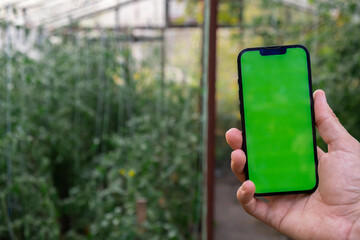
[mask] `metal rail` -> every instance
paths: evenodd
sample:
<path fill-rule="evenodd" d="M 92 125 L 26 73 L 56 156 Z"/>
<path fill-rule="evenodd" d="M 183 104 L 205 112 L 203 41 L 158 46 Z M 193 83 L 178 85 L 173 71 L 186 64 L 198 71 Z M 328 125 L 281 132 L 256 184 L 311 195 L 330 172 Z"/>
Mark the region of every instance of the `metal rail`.
<path fill-rule="evenodd" d="M 207 206 L 204 210 L 203 234 L 202 239 L 213 240 L 214 210 L 214 177 L 215 155 L 215 134 L 216 104 L 215 97 L 216 75 L 216 42 L 217 20 L 217 14 L 218 0 L 205 0 L 203 44 L 204 49 L 203 60 L 203 86 L 204 90 L 203 107 L 203 116 L 205 117 L 203 125 L 203 137 L 205 145 L 204 148 L 205 177 L 204 181 L 206 185 L 206 192 L 204 202 Z"/>

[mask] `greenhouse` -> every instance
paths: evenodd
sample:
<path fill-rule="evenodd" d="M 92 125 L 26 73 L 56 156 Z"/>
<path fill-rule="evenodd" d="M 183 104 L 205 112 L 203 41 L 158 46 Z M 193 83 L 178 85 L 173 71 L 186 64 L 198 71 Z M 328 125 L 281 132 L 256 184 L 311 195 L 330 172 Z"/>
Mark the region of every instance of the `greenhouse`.
<path fill-rule="evenodd" d="M 224 137 L 229 128 L 241 128 L 237 64 L 237 56 L 242 49 L 252 47 L 297 44 L 305 45 L 310 52 L 313 90 L 323 89 L 332 108 L 342 124 L 355 139 L 360 138 L 360 80 L 360 5 L 359 1 L 286 0 L 41 0 L 1 0 L 0 5 L 0 182 L 0 240 L 25 239 L 182 239 L 287 239 L 288 232 L 273 229 L 247 215 L 236 200 L 236 192 L 241 184 L 231 172 L 230 163 L 232 151 Z M 324 151 L 328 147 L 318 134 L 317 143 Z"/>

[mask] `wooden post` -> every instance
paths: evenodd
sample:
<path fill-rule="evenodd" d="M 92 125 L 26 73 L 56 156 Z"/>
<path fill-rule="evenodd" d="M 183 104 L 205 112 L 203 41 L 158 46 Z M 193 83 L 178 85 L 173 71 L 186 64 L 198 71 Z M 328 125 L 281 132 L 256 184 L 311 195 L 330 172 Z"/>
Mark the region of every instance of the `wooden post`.
<path fill-rule="evenodd" d="M 147 200 L 145 199 L 137 199 L 136 202 L 136 214 L 138 229 L 140 233 L 144 232 L 144 229 L 142 225 L 146 220 L 147 218 L 147 212 L 146 214 L 147 208 Z"/>

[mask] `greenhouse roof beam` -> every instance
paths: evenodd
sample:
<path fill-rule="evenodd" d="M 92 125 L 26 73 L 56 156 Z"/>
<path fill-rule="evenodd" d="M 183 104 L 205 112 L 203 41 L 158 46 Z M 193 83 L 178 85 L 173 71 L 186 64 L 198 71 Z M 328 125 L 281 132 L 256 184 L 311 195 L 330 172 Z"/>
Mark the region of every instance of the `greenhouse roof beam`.
<path fill-rule="evenodd" d="M 34 27 L 43 26 L 47 28 L 54 29 L 68 25 L 79 20 L 96 16 L 108 11 L 115 10 L 130 4 L 134 4 L 138 2 L 146 0 L 50 0 L 2 0 L 0 4 L 0 19 L 5 19 L 19 26 L 25 25 L 28 27 Z M 315 13 L 315 7 L 307 2 L 307 0 L 272 0 L 275 2 L 304 11 L 311 13 Z M 165 16 L 165 26 L 158 26 L 161 27 L 198 27 L 198 25 L 195 26 L 186 24 L 187 25 L 177 25 L 173 26 L 170 21 L 169 16 Z M 3 14 L 7 6 L 16 9 L 16 13 L 11 11 L 10 15 Z M 167 8 L 165 13 L 169 14 L 169 0 L 164 0 Z M 144 28 L 151 28 L 151 26 L 144 26 Z"/>
<path fill-rule="evenodd" d="M 9 0 L 7 1 L 2 1 L 2 3 L 0 3 L 0 7 L 7 7 L 7 6 L 11 7 L 17 3 L 21 2 L 21 0 Z"/>
<path fill-rule="evenodd" d="M 307 0 L 275 0 L 275 2 L 279 2 L 283 4 L 284 5 L 291 6 L 289 7 L 294 7 L 301 10 L 311 12 L 311 13 L 315 12 L 315 7 L 313 5 L 309 4 Z"/>
<path fill-rule="evenodd" d="M 0 8 L 8 6 L 14 8 L 18 10 L 26 8 L 27 9 L 31 11 L 34 9 L 41 8 L 45 8 L 47 5 L 52 4 L 55 2 L 60 2 L 64 3 L 64 1 L 58 0 L 47 1 L 45 0 L 12 0 L 10 1 L 5 1 L 1 3 L 0 4 Z"/>
<path fill-rule="evenodd" d="M 62 7 L 59 9 L 63 9 L 67 10 L 70 9 L 74 7 L 74 1 L 53 0 L 54 1 L 40 2 L 29 2 L 23 4 L 19 4 L 15 6 L 18 9 L 26 9 L 26 19 L 24 19 L 24 16 L 17 16 L 14 20 L 14 24 L 17 25 L 28 25 L 28 27 L 35 26 L 37 26 L 37 21 L 38 23 L 41 19 L 45 19 L 52 16 L 52 15 L 58 11 L 60 6 Z"/>
<path fill-rule="evenodd" d="M 143 0 L 124 0 L 120 2 L 118 1 L 110 0 L 106 0 L 104 1 L 98 2 L 92 5 L 85 6 L 81 9 L 77 9 L 67 16 L 62 16 L 58 18 L 53 19 L 49 19 L 48 21 L 41 22 L 40 25 L 46 26 L 54 28 L 59 28 L 63 26 L 69 25 L 72 21 L 76 21 L 81 19 L 93 17 L 108 11 L 114 10 L 133 3 L 141 1 L 145 1 Z"/>
<path fill-rule="evenodd" d="M 20 9 L 24 9 L 24 8 L 28 9 L 32 9 L 38 7 L 43 7 L 45 1 L 43 0 L 22 0 L 24 1 L 20 1 L 13 6 Z"/>
<path fill-rule="evenodd" d="M 58 0 L 54 0 L 50 1 L 46 1 L 46 2 L 41 1 L 35 2 L 31 1 L 26 4 L 26 1 L 24 4 L 23 2 L 15 6 L 18 8 L 26 8 L 28 13 L 34 16 L 35 18 L 35 15 L 43 16 L 49 14 L 48 10 L 54 10 L 55 7 L 56 9 L 57 11 L 58 9 L 56 7 L 66 5 L 64 4 L 69 3 L 68 1 Z"/>
<path fill-rule="evenodd" d="M 81 10 L 86 7 L 90 7 L 94 6 L 86 2 L 79 2 L 78 0 L 76 5 L 73 1 L 66 1 L 66 3 L 65 4 L 63 0 L 58 0 L 56 5 L 51 7 L 49 13 L 45 15 L 43 14 L 39 14 L 40 17 L 36 18 L 38 19 L 33 19 L 35 25 L 43 25 L 44 22 L 46 22 L 50 21 L 55 18 L 55 19 L 68 18 L 71 13 L 74 12 Z M 91 4 L 96 4 L 102 1 L 103 0 L 98 0 Z M 63 11 L 59 11 L 59 9 L 55 6 L 58 6 L 61 5 L 61 10 Z M 45 9 L 41 9 L 37 12 L 43 11 Z"/>
<path fill-rule="evenodd" d="M 204 26 L 201 24 L 187 24 L 179 25 L 181 24 L 177 24 L 175 25 L 169 25 L 168 27 L 162 26 L 146 26 L 142 25 L 136 26 L 131 26 L 123 25 L 119 31 L 136 30 L 164 30 L 165 28 L 172 29 L 177 29 L 188 28 L 186 29 L 195 28 L 200 28 Z M 228 29 L 232 29 L 232 28 L 236 29 L 240 26 L 236 25 L 223 24 L 219 24 L 218 23 L 217 28 Z M 90 31 L 94 29 L 90 27 L 89 27 L 75 27 L 70 30 L 75 31 Z M 114 30 L 114 27 L 102 27 L 103 30 Z"/>

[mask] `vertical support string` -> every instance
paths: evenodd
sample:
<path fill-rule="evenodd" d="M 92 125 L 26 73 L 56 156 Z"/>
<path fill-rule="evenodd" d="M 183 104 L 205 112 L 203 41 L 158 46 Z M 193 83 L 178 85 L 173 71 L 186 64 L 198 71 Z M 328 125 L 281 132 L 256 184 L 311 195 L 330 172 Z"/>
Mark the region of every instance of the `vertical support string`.
<path fill-rule="evenodd" d="M 8 5 L 6 8 L 6 32 L 5 36 L 6 40 L 5 46 L 6 58 L 6 105 L 5 103 L 6 109 L 6 137 L 8 141 L 7 146 L 6 154 L 7 172 L 7 188 L 11 190 L 12 181 L 12 144 L 11 135 L 12 131 L 11 118 L 11 101 L 12 79 L 12 69 L 11 62 L 12 58 L 11 53 L 11 23 L 9 22 L 11 10 Z M 12 218 L 12 200 L 11 191 L 7 198 L 7 222 L 9 234 L 11 239 L 16 239 L 12 228 L 11 216 Z"/>
<path fill-rule="evenodd" d="M 98 63 L 98 73 L 99 89 L 97 98 L 96 119 L 96 140 L 100 145 L 101 147 L 102 143 L 102 138 L 103 118 L 103 104 L 104 98 L 104 81 L 103 76 L 104 68 L 103 64 L 104 58 L 104 45 L 103 47 L 104 41 L 103 31 L 101 28 L 99 32 L 100 34 L 100 39 L 98 52 L 99 54 L 97 65 Z M 102 146 L 100 149 L 101 153 L 102 151 Z"/>
<path fill-rule="evenodd" d="M 10 136 L 12 131 L 11 118 L 11 98 L 12 80 L 12 76 L 11 69 L 12 71 L 11 60 L 11 25 L 7 18 L 6 31 L 6 42 L 5 46 L 6 58 L 6 136 L 8 139 L 10 141 Z M 11 177 L 12 171 L 12 160 L 11 143 L 9 142 L 7 145 L 7 152 L 6 156 L 7 162 L 7 186 L 10 187 L 12 182 L 11 180 L 12 176 Z M 10 7 L 7 7 L 7 17 L 9 17 L 10 13 Z M 11 204 L 9 204 L 9 214 L 11 217 Z"/>
<path fill-rule="evenodd" d="M 111 90 L 109 87 L 109 82 L 107 78 L 104 73 L 103 77 L 104 85 L 104 115 L 102 133 L 102 139 L 107 138 L 108 134 L 110 117 L 110 113 L 111 95 Z M 111 44 L 111 40 L 109 34 L 107 33 L 106 37 L 104 40 L 104 47 L 105 55 L 109 55 L 107 51 L 111 51 L 111 54 L 113 54 L 111 49 L 112 45 Z M 105 72 L 107 68 L 109 63 L 108 58 L 104 58 L 104 72 Z M 107 142 L 103 140 L 102 147 L 102 151 L 105 152 L 107 151 Z"/>
<path fill-rule="evenodd" d="M 124 120 L 124 114 L 123 103 L 121 87 L 122 87 L 119 83 L 118 90 L 118 107 L 117 112 L 118 110 L 117 119 L 117 131 L 119 135 L 122 135 L 122 128 Z M 120 24 L 119 19 L 120 17 L 119 12 L 119 8 L 116 8 L 115 11 L 115 29 L 114 27 L 115 35 L 115 39 L 116 43 L 115 47 L 116 47 L 115 51 L 116 55 L 116 65 L 117 63 L 118 55 L 121 54 L 120 34 Z M 117 75 L 117 70 L 116 73 Z"/>
<path fill-rule="evenodd" d="M 79 82 L 81 79 L 80 74 L 81 74 L 80 70 L 81 58 L 80 51 L 81 47 L 79 45 L 79 36 L 76 34 L 74 34 L 74 43 L 76 51 L 75 55 L 76 57 L 76 62 L 74 68 L 74 76 L 76 76 L 74 79 L 73 84 L 74 104 L 74 112 L 73 127 L 76 134 L 79 134 L 78 127 L 79 120 L 78 101 L 79 103 L 78 96 L 78 89 L 77 89 Z M 78 141 L 75 140 L 74 147 L 74 151 L 75 151 L 74 155 L 75 161 L 75 171 L 78 172 L 79 170 L 79 145 Z"/>
<path fill-rule="evenodd" d="M 20 120 L 20 126 L 21 130 L 25 132 L 25 127 L 27 115 L 26 109 L 27 103 L 27 96 L 26 91 L 27 87 L 26 80 L 26 66 L 27 50 L 28 50 L 26 42 L 26 19 L 27 21 L 26 13 L 27 13 L 26 9 L 23 9 L 22 14 L 22 15 L 25 25 L 18 30 L 21 32 L 19 40 L 20 42 L 21 55 L 20 66 L 20 85 L 19 90 L 22 94 L 21 93 Z M 21 154 L 20 163 L 21 166 L 23 171 L 26 169 L 24 165 L 25 163 L 23 154 Z M 23 151 L 22 146 L 23 148 L 25 142 L 21 141 L 19 147 L 21 153 Z"/>

